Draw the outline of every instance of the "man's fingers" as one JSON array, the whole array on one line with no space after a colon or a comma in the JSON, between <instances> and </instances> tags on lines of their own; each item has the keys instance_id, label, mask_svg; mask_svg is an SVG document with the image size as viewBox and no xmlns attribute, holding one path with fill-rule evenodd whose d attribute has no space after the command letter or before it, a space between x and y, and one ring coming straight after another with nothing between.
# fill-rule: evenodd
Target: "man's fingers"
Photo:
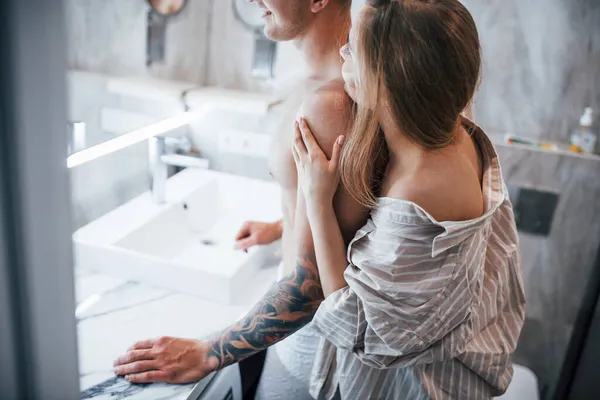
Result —
<instances>
[{"instance_id":1,"label":"man's fingers","mask_svg":"<svg viewBox=\"0 0 600 400\"><path fill-rule=\"evenodd\" d=\"M244 222L237 234L235 239L238 240L242 239L250 235L250 224L247 220L247 222Z\"/></svg>"},{"instance_id":2,"label":"man's fingers","mask_svg":"<svg viewBox=\"0 0 600 400\"><path fill-rule=\"evenodd\" d=\"M145 349L141 350L132 350L125 354L121 356L115 360L114 365L122 365L131 363L136 361L149 360L155 359L151 349Z\"/></svg>"},{"instance_id":3,"label":"man's fingers","mask_svg":"<svg viewBox=\"0 0 600 400\"><path fill-rule=\"evenodd\" d=\"M341 154L341 151L345 138L342 134L342 136L339 136L335 143L334 143L331 160L330 161L330 165L335 171L338 168Z\"/></svg>"},{"instance_id":4,"label":"man's fingers","mask_svg":"<svg viewBox=\"0 0 600 400\"><path fill-rule=\"evenodd\" d=\"M145 361L139 361L124 365L117 366L114 371L117 376L124 376L157 370L159 368L158 361L154 360L147 360Z\"/></svg>"},{"instance_id":5,"label":"man's fingers","mask_svg":"<svg viewBox=\"0 0 600 400\"><path fill-rule=\"evenodd\" d=\"M257 238L254 236L250 236L250 237L237 241L235 245L235 249L240 250L247 251L247 249L258 244L257 242Z\"/></svg>"},{"instance_id":6,"label":"man's fingers","mask_svg":"<svg viewBox=\"0 0 600 400\"><path fill-rule=\"evenodd\" d=\"M153 347L156 341L156 339L149 339L137 342L128 349L127 351L137 350L144 349L149 349Z\"/></svg>"},{"instance_id":7,"label":"man's fingers","mask_svg":"<svg viewBox=\"0 0 600 400\"><path fill-rule=\"evenodd\" d=\"M125 376L126 380L132 383L142 383L163 382L168 382L169 378L168 374L163 371L149 371L144 373L133 374Z\"/></svg>"}]
</instances>

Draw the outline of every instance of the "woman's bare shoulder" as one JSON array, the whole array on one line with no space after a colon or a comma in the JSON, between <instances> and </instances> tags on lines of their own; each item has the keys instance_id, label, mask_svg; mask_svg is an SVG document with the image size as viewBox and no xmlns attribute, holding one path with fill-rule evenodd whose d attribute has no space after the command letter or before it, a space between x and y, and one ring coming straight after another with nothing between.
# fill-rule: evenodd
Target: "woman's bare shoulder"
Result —
<instances>
[{"instance_id":1,"label":"woman's bare shoulder","mask_svg":"<svg viewBox=\"0 0 600 400\"><path fill-rule=\"evenodd\" d=\"M471 173L461 168L447 168L443 169L429 168L424 168L417 173L407 177L402 178L393 184L387 192L386 196L406 200L416 204L427 212L437 221L465 221L480 217L484 212L483 197L479 181L475 172Z\"/></svg>"}]
</instances>

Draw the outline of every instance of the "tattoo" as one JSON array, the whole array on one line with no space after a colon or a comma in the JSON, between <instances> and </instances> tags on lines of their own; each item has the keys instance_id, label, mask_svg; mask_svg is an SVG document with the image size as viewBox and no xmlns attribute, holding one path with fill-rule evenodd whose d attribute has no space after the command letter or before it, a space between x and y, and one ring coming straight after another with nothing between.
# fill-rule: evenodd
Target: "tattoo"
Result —
<instances>
[{"instance_id":1,"label":"tattoo","mask_svg":"<svg viewBox=\"0 0 600 400\"><path fill-rule=\"evenodd\" d=\"M250 312L239 322L224 330L218 338L214 340L208 353L208 357L216 357L219 361L219 369L240 361L267 348L289 336L310 322L324 298L316 264L307 257L298 259L295 271L275 284Z\"/></svg>"}]
</instances>

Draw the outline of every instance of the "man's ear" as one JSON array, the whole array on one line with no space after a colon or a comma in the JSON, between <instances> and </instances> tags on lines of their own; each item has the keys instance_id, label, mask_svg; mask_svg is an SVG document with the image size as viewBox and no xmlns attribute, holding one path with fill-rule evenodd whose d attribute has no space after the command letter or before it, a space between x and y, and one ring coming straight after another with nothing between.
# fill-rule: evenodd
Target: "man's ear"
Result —
<instances>
[{"instance_id":1,"label":"man's ear","mask_svg":"<svg viewBox=\"0 0 600 400\"><path fill-rule=\"evenodd\" d=\"M311 5L311 10L313 13L317 13L322 11L326 8L330 1L331 0L312 0Z\"/></svg>"}]
</instances>

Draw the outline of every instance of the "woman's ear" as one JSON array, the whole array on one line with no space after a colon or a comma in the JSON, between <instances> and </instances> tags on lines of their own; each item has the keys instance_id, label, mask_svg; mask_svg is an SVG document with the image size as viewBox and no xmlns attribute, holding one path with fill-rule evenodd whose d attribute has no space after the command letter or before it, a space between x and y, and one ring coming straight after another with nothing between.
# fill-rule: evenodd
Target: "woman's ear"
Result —
<instances>
[{"instance_id":1,"label":"woman's ear","mask_svg":"<svg viewBox=\"0 0 600 400\"><path fill-rule=\"evenodd\" d=\"M330 1L331 0L312 0L311 3L311 10L313 13L317 13L321 11L326 8Z\"/></svg>"}]
</instances>

